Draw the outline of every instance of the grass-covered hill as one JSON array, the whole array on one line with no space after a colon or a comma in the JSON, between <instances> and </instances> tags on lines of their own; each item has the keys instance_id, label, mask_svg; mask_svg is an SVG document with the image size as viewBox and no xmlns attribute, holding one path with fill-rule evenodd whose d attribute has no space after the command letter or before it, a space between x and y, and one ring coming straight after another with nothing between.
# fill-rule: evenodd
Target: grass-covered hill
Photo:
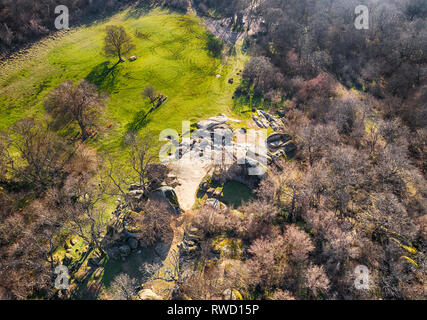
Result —
<instances>
[{"instance_id":1,"label":"grass-covered hill","mask_svg":"<svg viewBox=\"0 0 427 320\"><path fill-rule=\"evenodd\" d=\"M27 115L42 118L45 112L43 104L48 93L64 81L86 79L98 86L100 90L108 93L107 107L103 114L102 124L105 129L96 142L96 147L100 150L118 152L124 135L131 126L138 129L148 129L156 133L167 128L180 129L182 120L196 121L222 112L231 113L232 95L237 84L230 85L227 81L230 76L236 78L236 74L243 65L242 57L239 53L227 58L215 57L207 48L209 34L198 17L176 14L158 10L147 13L127 10L99 23L60 33L39 43L25 53L20 53L0 66L0 130L5 129ZM139 56L135 62L127 61L110 70L118 59L108 58L103 54L103 40L105 36L105 28L109 25L121 25L133 38L136 48L127 58L132 55ZM147 85L154 86L157 91L169 97L167 102L150 115L148 122L141 125L140 121L150 107L148 101L141 93Z\"/></svg>"}]
</instances>

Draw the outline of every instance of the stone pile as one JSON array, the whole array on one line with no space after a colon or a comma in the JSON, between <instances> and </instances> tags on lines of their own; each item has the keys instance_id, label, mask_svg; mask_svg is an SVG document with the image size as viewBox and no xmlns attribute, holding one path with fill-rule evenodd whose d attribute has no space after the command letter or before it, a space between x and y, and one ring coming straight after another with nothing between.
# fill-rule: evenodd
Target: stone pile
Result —
<instances>
[{"instance_id":1,"label":"stone pile","mask_svg":"<svg viewBox=\"0 0 427 320\"><path fill-rule=\"evenodd\" d=\"M267 146L273 160L273 161L280 157L285 156L288 158L292 158L295 154L297 147L295 143L292 140L291 136L285 133L274 133L267 138Z\"/></svg>"},{"instance_id":2,"label":"stone pile","mask_svg":"<svg viewBox=\"0 0 427 320\"><path fill-rule=\"evenodd\" d=\"M115 241L113 245L106 249L106 251L109 257L115 260L120 259L124 260L131 255L131 253L136 251L142 247L135 234L129 232L124 228L119 235L119 240Z\"/></svg>"},{"instance_id":3,"label":"stone pile","mask_svg":"<svg viewBox=\"0 0 427 320\"><path fill-rule=\"evenodd\" d=\"M266 128L271 127L274 131L278 131L283 125L282 121L278 118L262 110L256 110L257 115L252 117L252 118L259 128Z\"/></svg>"}]
</instances>

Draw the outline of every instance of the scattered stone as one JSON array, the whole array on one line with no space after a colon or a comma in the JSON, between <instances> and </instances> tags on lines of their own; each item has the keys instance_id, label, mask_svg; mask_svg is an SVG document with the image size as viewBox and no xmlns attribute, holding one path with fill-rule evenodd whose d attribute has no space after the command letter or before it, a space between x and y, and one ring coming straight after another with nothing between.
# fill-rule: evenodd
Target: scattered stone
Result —
<instances>
[{"instance_id":1,"label":"scattered stone","mask_svg":"<svg viewBox=\"0 0 427 320\"><path fill-rule=\"evenodd\" d=\"M200 190L204 192L205 192L209 189L209 185L208 182L205 181L201 183L199 187Z\"/></svg>"},{"instance_id":2,"label":"scattered stone","mask_svg":"<svg viewBox=\"0 0 427 320\"><path fill-rule=\"evenodd\" d=\"M297 145L293 142L291 141L289 142L283 146L283 148L286 154L287 158L292 158L294 157L297 150Z\"/></svg>"},{"instance_id":3,"label":"scattered stone","mask_svg":"<svg viewBox=\"0 0 427 320\"><path fill-rule=\"evenodd\" d=\"M257 120L261 123L264 128L268 128L270 125L270 123L264 118L260 118Z\"/></svg>"},{"instance_id":4,"label":"scattered stone","mask_svg":"<svg viewBox=\"0 0 427 320\"><path fill-rule=\"evenodd\" d=\"M130 58L129 56L129 61L134 61L138 59L138 57L136 56L131 56Z\"/></svg>"},{"instance_id":5,"label":"scattered stone","mask_svg":"<svg viewBox=\"0 0 427 320\"><path fill-rule=\"evenodd\" d=\"M231 77L228 81L229 84L233 84L234 83L234 79L232 78Z\"/></svg>"},{"instance_id":6,"label":"scattered stone","mask_svg":"<svg viewBox=\"0 0 427 320\"><path fill-rule=\"evenodd\" d=\"M278 131L281 127L283 124L280 119L279 119L272 115L262 110L256 110L257 116L259 117L253 116L254 123L255 122L259 127L264 128L266 128L271 127L274 131Z\"/></svg>"},{"instance_id":7,"label":"scattered stone","mask_svg":"<svg viewBox=\"0 0 427 320\"><path fill-rule=\"evenodd\" d=\"M224 127L223 125L226 125L227 122L232 122L241 123L241 120L232 119L223 114L220 115L215 117L211 117L206 120L199 121L196 125L197 129L208 130L206 131L201 131L199 130L196 132L197 136L202 137L209 137L210 135L210 131L220 127L225 128L229 128L229 126Z\"/></svg>"},{"instance_id":8,"label":"scattered stone","mask_svg":"<svg viewBox=\"0 0 427 320\"><path fill-rule=\"evenodd\" d=\"M142 190L143 186L138 183L132 183L129 187L128 189L129 191Z\"/></svg>"},{"instance_id":9,"label":"scattered stone","mask_svg":"<svg viewBox=\"0 0 427 320\"><path fill-rule=\"evenodd\" d=\"M220 209L220 207L219 200L212 198L210 198L206 200L205 205L207 205L218 210Z\"/></svg>"},{"instance_id":10,"label":"scattered stone","mask_svg":"<svg viewBox=\"0 0 427 320\"><path fill-rule=\"evenodd\" d=\"M287 158L293 158L295 155L297 149L297 145L291 140L291 136L287 134L283 133L277 133L270 135L267 139L267 146L269 150L272 154L274 159L276 159L282 156L286 155Z\"/></svg>"},{"instance_id":11,"label":"scattered stone","mask_svg":"<svg viewBox=\"0 0 427 320\"><path fill-rule=\"evenodd\" d=\"M183 242L184 242L184 243L187 247L191 247L195 246L195 242L194 241L185 239Z\"/></svg>"},{"instance_id":12,"label":"scattered stone","mask_svg":"<svg viewBox=\"0 0 427 320\"><path fill-rule=\"evenodd\" d=\"M187 251L190 253L197 250L199 248L196 246L190 246L192 247L187 247Z\"/></svg>"},{"instance_id":13,"label":"scattered stone","mask_svg":"<svg viewBox=\"0 0 427 320\"><path fill-rule=\"evenodd\" d=\"M73 245L77 244L78 240L76 238L72 238L70 241L71 245L75 246Z\"/></svg>"},{"instance_id":14,"label":"scattered stone","mask_svg":"<svg viewBox=\"0 0 427 320\"><path fill-rule=\"evenodd\" d=\"M252 118L256 125L260 128L266 128L264 124L260 122L258 118L254 115L253 117L252 115Z\"/></svg>"},{"instance_id":15,"label":"scattered stone","mask_svg":"<svg viewBox=\"0 0 427 320\"><path fill-rule=\"evenodd\" d=\"M267 146L270 152L275 152L281 148L286 143L291 140L291 139L290 135L283 133L277 133L270 135L267 139Z\"/></svg>"},{"instance_id":16,"label":"scattered stone","mask_svg":"<svg viewBox=\"0 0 427 320\"><path fill-rule=\"evenodd\" d=\"M144 193L143 190L133 190L131 191L127 194L128 196L138 200L141 199Z\"/></svg>"}]
</instances>

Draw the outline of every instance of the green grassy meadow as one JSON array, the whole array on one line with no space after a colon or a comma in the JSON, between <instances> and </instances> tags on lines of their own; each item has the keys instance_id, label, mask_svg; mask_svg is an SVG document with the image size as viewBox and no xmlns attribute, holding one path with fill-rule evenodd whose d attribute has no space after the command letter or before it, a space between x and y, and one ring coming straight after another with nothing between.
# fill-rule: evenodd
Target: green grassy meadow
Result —
<instances>
[{"instance_id":1,"label":"green grassy meadow","mask_svg":"<svg viewBox=\"0 0 427 320\"><path fill-rule=\"evenodd\" d=\"M105 21L61 33L55 38L40 42L23 54L0 66L0 130L6 129L17 121L26 116L43 117L44 111L43 103L48 93L62 82L70 80L77 82L84 78L98 86L101 91L108 93L109 97L102 115L100 135L91 143L97 150L120 154L123 150L123 137L131 126L141 131L150 130L155 134L167 128L177 129L181 133L181 121L188 120L194 123L201 119L221 113L232 114L232 96L239 81L235 81L233 85L226 83L230 77L239 78L236 74L242 67L246 59L239 50L234 56L214 58L206 48L208 34L198 17L187 15L175 14L157 10L142 16L136 15L129 9ZM135 55L139 58L133 62L128 60L109 71L116 62L117 58L107 58L102 51L106 25L122 25L133 38L137 48L127 56ZM160 92L168 97L167 102L150 115L146 124L139 121L150 107L148 101L141 93L147 85L152 85ZM143 32L144 38L136 38L135 31ZM220 79L215 76L221 74Z\"/></svg>"}]
</instances>

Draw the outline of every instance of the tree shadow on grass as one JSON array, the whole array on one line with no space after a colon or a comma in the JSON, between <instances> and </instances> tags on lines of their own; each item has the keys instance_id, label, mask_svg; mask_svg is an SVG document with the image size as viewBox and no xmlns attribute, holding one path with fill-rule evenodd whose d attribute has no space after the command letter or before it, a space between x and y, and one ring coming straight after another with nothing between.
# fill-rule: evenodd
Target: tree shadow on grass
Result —
<instances>
[{"instance_id":1,"label":"tree shadow on grass","mask_svg":"<svg viewBox=\"0 0 427 320\"><path fill-rule=\"evenodd\" d=\"M144 110L141 110L135 114L134 118L131 122L126 125L126 129L127 133L136 132L137 132L143 128L150 122L150 118L148 112Z\"/></svg>"},{"instance_id":2,"label":"tree shadow on grass","mask_svg":"<svg viewBox=\"0 0 427 320\"><path fill-rule=\"evenodd\" d=\"M110 61L106 61L94 67L86 77L86 80L94 84L102 91L110 93L114 91L118 82L118 77L120 70L120 68L117 64L110 68L109 65Z\"/></svg>"}]
</instances>

